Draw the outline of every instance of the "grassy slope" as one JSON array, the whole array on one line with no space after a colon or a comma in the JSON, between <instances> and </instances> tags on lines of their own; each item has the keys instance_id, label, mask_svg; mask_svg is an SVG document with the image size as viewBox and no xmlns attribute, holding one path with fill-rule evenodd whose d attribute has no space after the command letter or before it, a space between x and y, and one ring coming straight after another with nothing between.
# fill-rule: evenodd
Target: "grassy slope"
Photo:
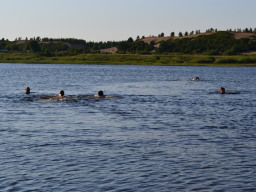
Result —
<instances>
[{"instance_id":1,"label":"grassy slope","mask_svg":"<svg viewBox=\"0 0 256 192\"><path fill-rule=\"evenodd\" d=\"M133 55L125 54L127 55L115 54L84 54L73 56L49 57L45 57L32 53L25 54L19 53L0 53L0 63L26 63L65 64L95 64L118 65L170 65L189 66L239 66L237 67L251 66L256 67L256 55L246 56L247 55L229 56L213 56L213 57L201 55Z\"/></svg>"}]
</instances>

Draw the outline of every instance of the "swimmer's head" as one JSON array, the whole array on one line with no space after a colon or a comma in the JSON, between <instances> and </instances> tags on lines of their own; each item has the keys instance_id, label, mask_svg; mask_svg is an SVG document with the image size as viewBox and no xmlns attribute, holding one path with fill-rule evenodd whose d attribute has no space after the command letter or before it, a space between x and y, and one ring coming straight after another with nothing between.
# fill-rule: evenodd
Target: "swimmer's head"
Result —
<instances>
[{"instance_id":1,"label":"swimmer's head","mask_svg":"<svg viewBox=\"0 0 256 192\"><path fill-rule=\"evenodd\" d=\"M104 95L103 91L101 89L98 93L99 98L100 97L103 97Z\"/></svg>"},{"instance_id":2,"label":"swimmer's head","mask_svg":"<svg viewBox=\"0 0 256 192\"><path fill-rule=\"evenodd\" d=\"M200 80L199 77L196 77L195 80Z\"/></svg>"},{"instance_id":3,"label":"swimmer's head","mask_svg":"<svg viewBox=\"0 0 256 192\"><path fill-rule=\"evenodd\" d=\"M60 90L62 91L59 91L59 96L64 96L64 90Z\"/></svg>"},{"instance_id":4,"label":"swimmer's head","mask_svg":"<svg viewBox=\"0 0 256 192\"><path fill-rule=\"evenodd\" d=\"M225 94L225 88L221 87L220 90L220 94Z\"/></svg>"},{"instance_id":5,"label":"swimmer's head","mask_svg":"<svg viewBox=\"0 0 256 192\"><path fill-rule=\"evenodd\" d=\"M30 87L26 87L25 90L25 94L30 94Z\"/></svg>"}]
</instances>

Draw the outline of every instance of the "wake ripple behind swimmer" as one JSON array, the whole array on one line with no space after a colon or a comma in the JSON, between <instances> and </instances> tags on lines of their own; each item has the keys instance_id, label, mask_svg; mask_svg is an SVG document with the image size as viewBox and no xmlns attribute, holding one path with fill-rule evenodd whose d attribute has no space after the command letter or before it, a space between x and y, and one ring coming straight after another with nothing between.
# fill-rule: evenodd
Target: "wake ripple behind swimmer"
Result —
<instances>
[{"instance_id":1,"label":"wake ripple behind swimmer","mask_svg":"<svg viewBox=\"0 0 256 192\"><path fill-rule=\"evenodd\" d=\"M102 98L96 97L93 95L79 95L77 96L65 96L62 98L57 97L59 96L51 97L46 97L40 98L43 100L41 101L48 102L64 101L69 102L77 102L87 100L96 100L98 101L100 99L119 99L123 97L115 96L106 96Z\"/></svg>"},{"instance_id":2,"label":"wake ripple behind swimmer","mask_svg":"<svg viewBox=\"0 0 256 192\"><path fill-rule=\"evenodd\" d=\"M220 94L220 91L209 92L209 94L218 94L222 95L229 94L239 94L242 92L238 91L227 90L226 89L225 94Z\"/></svg>"},{"instance_id":3,"label":"wake ripple behind swimmer","mask_svg":"<svg viewBox=\"0 0 256 192\"><path fill-rule=\"evenodd\" d=\"M106 95L103 97L99 97L96 95L80 95L76 98L79 100L83 100L96 99L120 99L123 97L119 96L110 96Z\"/></svg>"},{"instance_id":4,"label":"wake ripple behind swimmer","mask_svg":"<svg viewBox=\"0 0 256 192\"><path fill-rule=\"evenodd\" d=\"M19 99L15 98L18 100L16 101L25 102L41 102L39 101L46 102L63 101L75 102L77 101L77 97L75 96L69 96L61 98L55 96L43 95L26 95L24 96Z\"/></svg>"},{"instance_id":5,"label":"wake ripple behind swimmer","mask_svg":"<svg viewBox=\"0 0 256 192\"><path fill-rule=\"evenodd\" d=\"M176 81L183 81L187 82L194 81L200 81L202 80L190 79L179 79Z\"/></svg>"},{"instance_id":6,"label":"wake ripple behind swimmer","mask_svg":"<svg viewBox=\"0 0 256 192\"><path fill-rule=\"evenodd\" d=\"M77 102L78 100L76 96L66 96L62 97L54 96L43 96L45 97L41 97L41 101L46 102L60 102L58 101L62 102L60 101L73 102Z\"/></svg>"},{"instance_id":7,"label":"wake ripple behind swimmer","mask_svg":"<svg viewBox=\"0 0 256 192\"><path fill-rule=\"evenodd\" d=\"M190 82L209 82L212 80L199 79L199 80L194 78L192 79L178 79L175 81L179 81Z\"/></svg>"},{"instance_id":8,"label":"wake ripple behind swimmer","mask_svg":"<svg viewBox=\"0 0 256 192\"><path fill-rule=\"evenodd\" d=\"M120 99L123 97L117 96L107 96L103 98L99 98L94 96L95 95L73 95L61 97L56 96L42 95L27 95L23 96L19 97L21 98L14 97L16 98L11 97L11 100L12 98L14 102L77 102L87 100L112 99Z\"/></svg>"},{"instance_id":9,"label":"wake ripple behind swimmer","mask_svg":"<svg viewBox=\"0 0 256 192\"><path fill-rule=\"evenodd\" d=\"M23 102L28 102L39 101L40 100L40 96L38 95L26 95L23 97L21 97L20 101Z\"/></svg>"}]
</instances>

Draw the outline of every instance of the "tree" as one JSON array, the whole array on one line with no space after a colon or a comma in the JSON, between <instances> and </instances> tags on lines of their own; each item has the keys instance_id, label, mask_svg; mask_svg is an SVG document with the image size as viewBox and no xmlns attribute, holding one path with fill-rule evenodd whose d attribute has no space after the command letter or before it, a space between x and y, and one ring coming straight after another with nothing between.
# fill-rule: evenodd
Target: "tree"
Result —
<instances>
[{"instance_id":1,"label":"tree","mask_svg":"<svg viewBox=\"0 0 256 192\"><path fill-rule=\"evenodd\" d=\"M16 50L17 52L18 48L18 47L16 43L9 43L5 46L5 50L6 49L10 51L11 49L11 51L15 51Z\"/></svg>"},{"instance_id":2,"label":"tree","mask_svg":"<svg viewBox=\"0 0 256 192\"><path fill-rule=\"evenodd\" d=\"M133 43L131 42L135 42L134 41L132 37L129 37L127 41L128 42Z\"/></svg>"},{"instance_id":3,"label":"tree","mask_svg":"<svg viewBox=\"0 0 256 192\"><path fill-rule=\"evenodd\" d=\"M164 33L162 32L160 35L160 37L164 37Z\"/></svg>"},{"instance_id":4,"label":"tree","mask_svg":"<svg viewBox=\"0 0 256 192\"><path fill-rule=\"evenodd\" d=\"M31 50L35 52L39 52L41 50L39 45L37 41L31 40L33 41L28 41L25 45L24 49L27 50Z\"/></svg>"},{"instance_id":5,"label":"tree","mask_svg":"<svg viewBox=\"0 0 256 192\"><path fill-rule=\"evenodd\" d=\"M161 41L159 47L156 51L156 52L161 54L162 53L174 52L173 51L173 50L175 47L175 41L172 40L174 39L172 39L165 41Z\"/></svg>"},{"instance_id":6,"label":"tree","mask_svg":"<svg viewBox=\"0 0 256 192\"><path fill-rule=\"evenodd\" d=\"M155 41L150 41L150 45L154 46L156 44Z\"/></svg>"},{"instance_id":7,"label":"tree","mask_svg":"<svg viewBox=\"0 0 256 192\"><path fill-rule=\"evenodd\" d=\"M208 29L207 28L206 32L214 32L214 29L212 28Z\"/></svg>"},{"instance_id":8,"label":"tree","mask_svg":"<svg viewBox=\"0 0 256 192\"><path fill-rule=\"evenodd\" d=\"M92 50L92 51L96 52L100 50L99 46L96 44L94 44ZM77 50L76 49L76 51L77 51Z\"/></svg>"},{"instance_id":9,"label":"tree","mask_svg":"<svg viewBox=\"0 0 256 192\"><path fill-rule=\"evenodd\" d=\"M160 44L158 49L157 50L158 53L170 52L169 46L168 45L168 41L162 41Z\"/></svg>"},{"instance_id":10,"label":"tree","mask_svg":"<svg viewBox=\"0 0 256 192\"><path fill-rule=\"evenodd\" d=\"M183 36L182 32L179 32L179 37L182 37Z\"/></svg>"},{"instance_id":11,"label":"tree","mask_svg":"<svg viewBox=\"0 0 256 192\"><path fill-rule=\"evenodd\" d=\"M174 37L175 36L175 32L171 32L171 35L169 36Z\"/></svg>"},{"instance_id":12,"label":"tree","mask_svg":"<svg viewBox=\"0 0 256 192\"><path fill-rule=\"evenodd\" d=\"M249 31L247 27L246 30L245 28L243 32L247 32L248 34Z\"/></svg>"},{"instance_id":13,"label":"tree","mask_svg":"<svg viewBox=\"0 0 256 192\"><path fill-rule=\"evenodd\" d=\"M196 30L196 34L200 34L201 33L200 30Z\"/></svg>"},{"instance_id":14,"label":"tree","mask_svg":"<svg viewBox=\"0 0 256 192\"><path fill-rule=\"evenodd\" d=\"M126 52L129 47L129 45L128 41L122 41L117 44L117 49L119 53L126 53Z\"/></svg>"}]
</instances>

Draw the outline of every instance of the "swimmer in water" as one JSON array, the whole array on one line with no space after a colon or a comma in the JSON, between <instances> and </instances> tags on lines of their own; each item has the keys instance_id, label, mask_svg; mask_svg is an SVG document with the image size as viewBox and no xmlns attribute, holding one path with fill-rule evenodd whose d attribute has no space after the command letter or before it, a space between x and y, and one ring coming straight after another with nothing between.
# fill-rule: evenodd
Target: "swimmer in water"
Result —
<instances>
[{"instance_id":1,"label":"swimmer in water","mask_svg":"<svg viewBox=\"0 0 256 192\"><path fill-rule=\"evenodd\" d=\"M64 90L63 90L59 91L59 92L58 96L48 98L44 101L59 101L64 99Z\"/></svg>"},{"instance_id":2,"label":"swimmer in water","mask_svg":"<svg viewBox=\"0 0 256 192\"><path fill-rule=\"evenodd\" d=\"M64 96L64 90L63 90L59 91L59 93L58 98L62 99Z\"/></svg>"},{"instance_id":3,"label":"swimmer in water","mask_svg":"<svg viewBox=\"0 0 256 192\"><path fill-rule=\"evenodd\" d=\"M200 80L199 77L196 77L195 80L198 81Z\"/></svg>"},{"instance_id":4,"label":"swimmer in water","mask_svg":"<svg viewBox=\"0 0 256 192\"><path fill-rule=\"evenodd\" d=\"M60 90L58 96L53 97L51 96L45 96L42 98L45 102L60 101L64 101L75 102L79 101L74 97L70 96L63 96L65 95L64 90Z\"/></svg>"},{"instance_id":5,"label":"swimmer in water","mask_svg":"<svg viewBox=\"0 0 256 192\"><path fill-rule=\"evenodd\" d=\"M25 90L25 94L30 94L30 87L26 87Z\"/></svg>"},{"instance_id":6,"label":"swimmer in water","mask_svg":"<svg viewBox=\"0 0 256 192\"><path fill-rule=\"evenodd\" d=\"M94 95L99 98L104 98L105 96L102 90L100 90L99 92L98 90L98 95Z\"/></svg>"},{"instance_id":7,"label":"swimmer in water","mask_svg":"<svg viewBox=\"0 0 256 192\"><path fill-rule=\"evenodd\" d=\"M98 95L96 95L93 97L100 98L117 98L119 97L108 96L104 95L103 91L101 89L99 92L98 90Z\"/></svg>"},{"instance_id":8,"label":"swimmer in water","mask_svg":"<svg viewBox=\"0 0 256 192\"><path fill-rule=\"evenodd\" d=\"M225 94L226 93L225 88L221 87L220 90L220 94Z\"/></svg>"}]
</instances>

